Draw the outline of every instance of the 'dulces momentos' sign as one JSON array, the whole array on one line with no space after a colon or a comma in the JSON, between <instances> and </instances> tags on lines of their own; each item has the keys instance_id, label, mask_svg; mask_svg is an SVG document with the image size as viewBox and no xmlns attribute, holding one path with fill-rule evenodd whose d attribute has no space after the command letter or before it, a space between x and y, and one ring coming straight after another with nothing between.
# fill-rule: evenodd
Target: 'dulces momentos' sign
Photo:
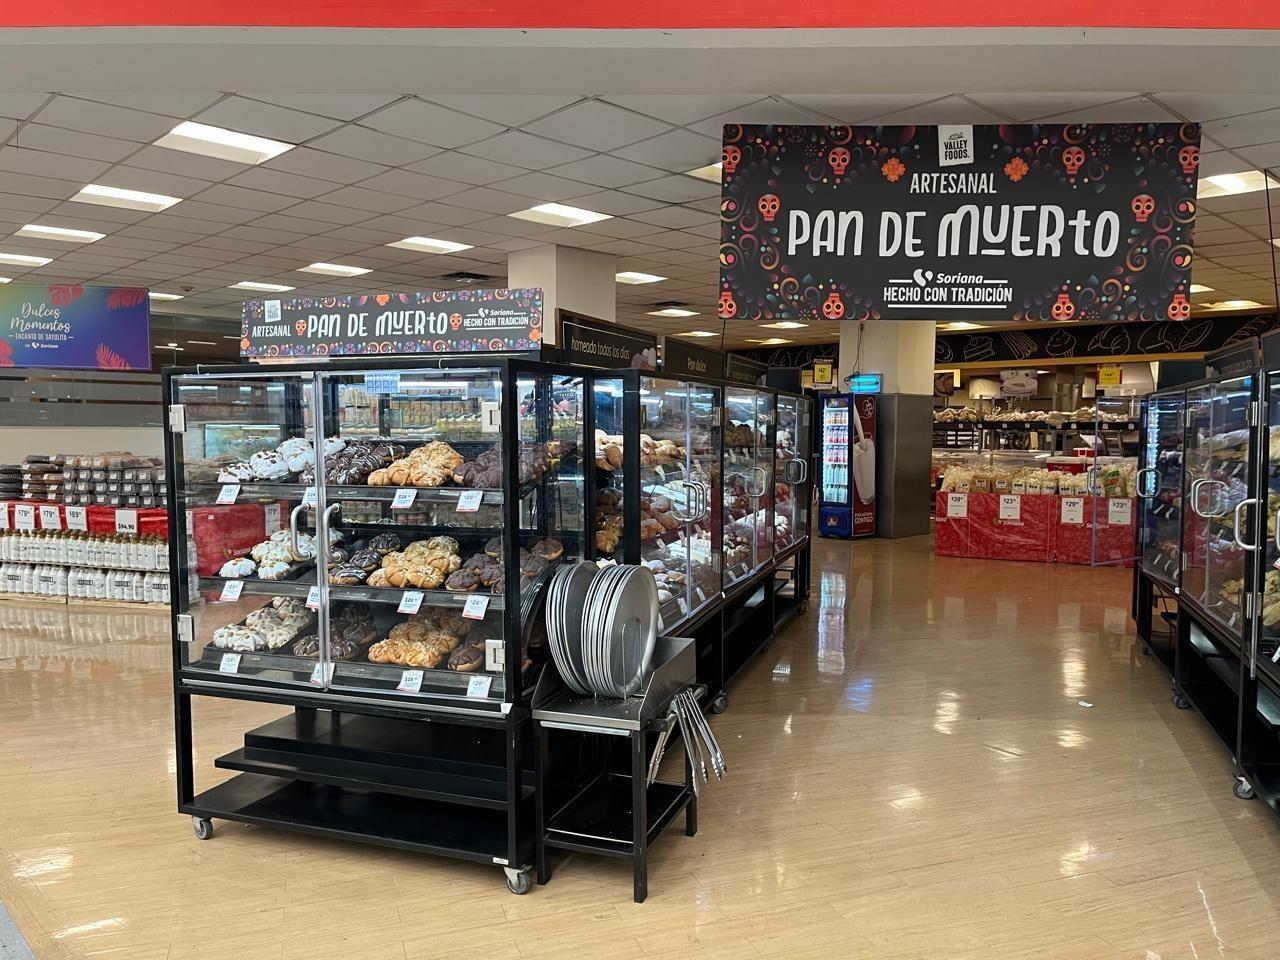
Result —
<instances>
[{"instance_id":1,"label":"'dulces momentos' sign","mask_svg":"<svg viewBox=\"0 0 1280 960\"><path fill-rule=\"evenodd\" d=\"M476 352L516 352L540 349L544 313L541 288L363 294L337 297L301 297L285 300L249 301L242 308L241 354L246 357L308 357Z\"/></svg>"},{"instance_id":2,"label":"'dulces momentos' sign","mask_svg":"<svg viewBox=\"0 0 1280 960\"><path fill-rule=\"evenodd\" d=\"M1200 131L1196 124L836 127L806 126L726 126L723 145L720 316L725 319L762 320L794 319L1051 320L1184 320L1190 317L1190 283Z\"/></svg>"}]
</instances>

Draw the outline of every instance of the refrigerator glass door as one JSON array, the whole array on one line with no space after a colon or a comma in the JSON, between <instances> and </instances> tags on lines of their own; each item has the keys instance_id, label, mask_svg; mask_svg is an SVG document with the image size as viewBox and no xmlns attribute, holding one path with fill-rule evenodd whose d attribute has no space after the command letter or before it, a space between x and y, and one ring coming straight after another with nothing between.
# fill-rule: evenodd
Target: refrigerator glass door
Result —
<instances>
[{"instance_id":1,"label":"refrigerator glass door","mask_svg":"<svg viewBox=\"0 0 1280 960\"><path fill-rule=\"evenodd\" d=\"M1183 448L1186 405L1185 392L1151 395L1147 401L1142 430L1142 456L1137 482L1141 516L1139 529L1142 569L1149 576L1172 588L1179 585L1181 557Z\"/></svg>"},{"instance_id":2,"label":"refrigerator glass door","mask_svg":"<svg viewBox=\"0 0 1280 960\"><path fill-rule=\"evenodd\" d=\"M821 488L821 503L826 506L851 507L850 465L849 456L851 447L850 396L832 396L823 399L821 441L822 445Z\"/></svg>"},{"instance_id":3,"label":"refrigerator glass door","mask_svg":"<svg viewBox=\"0 0 1280 960\"><path fill-rule=\"evenodd\" d=\"M1205 609L1229 635L1240 638L1244 628L1244 593L1247 553L1241 546L1237 534L1247 543L1249 535L1243 528L1246 511L1234 509L1249 496L1248 472L1250 461L1251 434L1248 415L1252 394L1252 381L1249 376L1220 382L1212 386L1207 447L1206 481L1198 487L1193 497L1195 509L1204 518L1206 526L1205 577ZM1242 528L1237 531L1237 518Z\"/></svg>"}]
</instances>

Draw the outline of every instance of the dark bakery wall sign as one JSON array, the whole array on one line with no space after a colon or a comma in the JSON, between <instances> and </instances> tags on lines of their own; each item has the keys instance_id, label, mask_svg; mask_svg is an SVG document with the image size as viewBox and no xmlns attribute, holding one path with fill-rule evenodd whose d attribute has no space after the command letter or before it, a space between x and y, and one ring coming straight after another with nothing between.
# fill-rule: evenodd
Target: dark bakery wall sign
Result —
<instances>
[{"instance_id":1,"label":"dark bakery wall sign","mask_svg":"<svg viewBox=\"0 0 1280 960\"><path fill-rule=\"evenodd\" d=\"M768 367L806 367L819 360L826 360L839 357L839 342L820 344L805 344L764 348L749 348L733 351L734 355L745 357L764 364Z\"/></svg>"},{"instance_id":2,"label":"dark bakery wall sign","mask_svg":"<svg viewBox=\"0 0 1280 960\"><path fill-rule=\"evenodd\" d=\"M1189 316L1200 128L1189 124L1071 124L848 127L727 125L723 134L719 315L729 321L908 319L912 320L1065 321L1186 320Z\"/></svg>"},{"instance_id":3,"label":"dark bakery wall sign","mask_svg":"<svg viewBox=\"0 0 1280 960\"><path fill-rule=\"evenodd\" d=\"M657 366L657 335L559 308L557 312L557 347L564 362L608 368L631 368L654 370Z\"/></svg>"},{"instance_id":4,"label":"dark bakery wall sign","mask_svg":"<svg viewBox=\"0 0 1280 960\"><path fill-rule=\"evenodd\" d=\"M769 370L769 365L749 358L740 353L730 353L725 356L724 367L724 379L730 383L746 385L762 385Z\"/></svg>"},{"instance_id":5,"label":"dark bakery wall sign","mask_svg":"<svg viewBox=\"0 0 1280 960\"><path fill-rule=\"evenodd\" d=\"M703 377L719 378L724 368L725 359L721 352L692 344L678 337L663 337L661 367L664 372L679 376L691 375Z\"/></svg>"},{"instance_id":6,"label":"dark bakery wall sign","mask_svg":"<svg viewBox=\"0 0 1280 960\"><path fill-rule=\"evenodd\" d=\"M1121 356L1201 353L1252 339L1277 327L1276 315L1256 317L1228 317L1132 324L1074 324L1060 328L1044 327L1021 330L1005 330L964 334L937 334L935 341L935 364L939 366L984 363L1017 363L1034 360L1058 360Z\"/></svg>"},{"instance_id":7,"label":"dark bakery wall sign","mask_svg":"<svg viewBox=\"0 0 1280 960\"><path fill-rule=\"evenodd\" d=\"M543 297L541 288L429 291L406 293L374 293L332 297L301 297L285 300L246 301L242 309L241 356L248 358L353 356L529 351L539 349L543 326Z\"/></svg>"}]
</instances>

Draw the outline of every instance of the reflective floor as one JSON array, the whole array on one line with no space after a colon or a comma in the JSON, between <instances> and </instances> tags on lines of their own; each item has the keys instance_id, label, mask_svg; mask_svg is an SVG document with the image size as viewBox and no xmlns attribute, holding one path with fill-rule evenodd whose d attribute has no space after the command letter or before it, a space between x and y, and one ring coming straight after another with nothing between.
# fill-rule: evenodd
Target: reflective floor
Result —
<instances>
[{"instance_id":1,"label":"reflective floor","mask_svg":"<svg viewBox=\"0 0 1280 960\"><path fill-rule=\"evenodd\" d=\"M652 855L649 902L634 905L627 865L581 857L562 859L552 885L512 897L497 870L220 822L215 839L202 844L175 810L167 617L0 605L0 896L38 956L138 960L505 958L944 958L948 960L1157 960L1280 957L1280 824L1257 802L1232 798L1230 761L1200 718L1171 707L1167 675L1134 648L1128 617L1129 571L932 558L927 537L904 542L818 543L810 609L734 684L729 712L713 721L732 769L704 798L700 836L666 835ZM243 730L280 714L280 708L212 700L198 705L198 785L216 783L211 758L240 745Z\"/></svg>"}]
</instances>

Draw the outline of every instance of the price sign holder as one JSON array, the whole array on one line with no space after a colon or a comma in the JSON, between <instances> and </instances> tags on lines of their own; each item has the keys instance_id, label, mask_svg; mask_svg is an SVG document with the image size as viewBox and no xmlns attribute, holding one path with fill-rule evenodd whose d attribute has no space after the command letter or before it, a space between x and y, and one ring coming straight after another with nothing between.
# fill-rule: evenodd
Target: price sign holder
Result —
<instances>
[{"instance_id":1,"label":"price sign holder","mask_svg":"<svg viewBox=\"0 0 1280 960\"><path fill-rule=\"evenodd\" d=\"M1016 494L1001 494L999 498L999 520L1021 521L1021 496Z\"/></svg>"},{"instance_id":2,"label":"price sign holder","mask_svg":"<svg viewBox=\"0 0 1280 960\"><path fill-rule=\"evenodd\" d=\"M314 585L309 589L305 603L306 607L313 610L318 610L320 603L320 586Z\"/></svg>"},{"instance_id":3,"label":"price sign holder","mask_svg":"<svg viewBox=\"0 0 1280 960\"><path fill-rule=\"evenodd\" d=\"M115 529L118 534L136 534L138 531L138 515L136 510L130 509L117 509L115 512Z\"/></svg>"},{"instance_id":4,"label":"price sign holder","mask_svg":"<svg viewBox=\"0 0 1280 960\"><path fill-rule=\"evenodd\" d=\"M234 504L238 497L240 490L240 485L237 483L228 483L221 486L215 502L219 505L225 505Z\"/></svg>"},{"instance_id":5,"label":"price sign holder","mask_svg":"<svg viewBox=\"0 0 1280 960\"><path fill-rule=\"evenodd\" d=\"M0 530L6 530L10 529L9 510L9 501L0 501Z\"/></svg>"},{"instance_id":6,"label":"price sign holder","mask_svg":"<svg viewBox=\"0 0 1280 960\"><path fill-rule=\"evenodd\" d=\"M224 582L219 598L220 601L234 601L239 599L243 591L244 583L242 580L235 579Z\"/></svg>"},{"instance_id":7,"label":"price sign holder","mask_svg":"<svg viewBox=\"0 0 1280 960\"><path fill-rule=\"evenodd\" d=\"M468 490L461 493L457 503L456 512L477 512L483 500L484 491L480 490Z\"/></svg>"},{"instance_id":8,"label":"price sign holder","mask_svg":"<svg viewBox=\"0 0 1280 960\"><path fill-rule=\"evenodd\" d=\"M15 505L14 512L14 529L21 531L34 531L36 514L35 507L30 504L24 504L20 503Z\"/></svg>"},{"instance_id":9,"label":"price sign holder","mask_svg":"<svg viewBox=\"0 0 1280 960\"><path fill-rule=\"evenodd\" d=\"M67 506L65 510L67 525L68 530L83 531L87 531L87 508L80 506Z\"/></svg>"},{"instance_id":10,"label":"price sign holder","mask_svg":"<svg viewBox=\"0 0 1280 960\"><path fill-rule=\"evenodd\" d=\"M968 501L969 495L966 493L948 493L947 502L947 517L950 519L963 519L968 517Z\"/></svg>"},{"instance_id":11,"label":"price sign holder","mask_svg":"<svg viewBox=\"0 0 1280 960\"><path fill-rule=\"evenodd\" d=\"M336 664L331 663L323 665L317 663L313 668L310 679L311 683L317 685L324 685L330 683L332 680Z\"/></svg>"},{"instance_id":12,"label":"price sign holder","mask_svg":"<svg viewBox=\"0 0 1280 960\"><path fill-rule=\"evenodd\" d=\"M391 509L396 510L403 510L412 507L416 499L417 490L413 488L399 488L396 491L391 503Z\"/></svg>"},{"instance_id":13,"label":"price sign holder","mask_svg":"<svg viewBox=\"0 0 1280 960\"><path fill-rule=\"evenodd\" d=\"M396 689L397 691L404 692L416 693L420 692L422 683L424 678L424 674L422 670L404 670L401 679Z\"/></svg>"},{"instance_id":14,"label":"price sign holder","mask_svg":"<svg viewBox=\"0 0 1280 960\"><path fill-rule=\"evenodd\" d=\"M403 614L418 614L423 600L423 593L420 591L406 590L402 596L396 612Z\"/></svg>"},{"instance_id":15,"label":"price sign holder","mask_svg":"<svg viewBox=\"0 0 1280 960\"><path fill-rule=\"evenodd\" d=\"M308 487L304 492L302 503L305 507L314 508L317 502L317 491L315 487Z\"/></svg>"},{"instance_id":16,"label":"price sign holder","mask_svg":"<svg viewBox=\"0 0 1280 960\"><path fill-rule=\"evenodd\" d=\"M239 653L226 653L222 655L219 667L219 672L224 673L237 673L241 661L242 655Z\"/></svg>"},{"instance_id":17,"label":"price sign holder","mask_svg":"<svg viewBox=\"0 0 1280 960\"><path fill-rule=\"evenodd\" d=\"M478 697L482 698L488 696L492 682L492 676L473 676L469 678L467 693L467 697Z\"/></svg>"},{"instance_id":18,"label":"price sign holder","mask_svg":"<svg viewBox=\"0 0 1280 960\"><path fill-rule=\"evenodd\" d=\"M59 509L56 505L41 505L39 508L39 517L41 530L62 530L61 513Z\"/></svg>"},{"instance_id":19,"label":"price sign holder","mask_svg":"<svg viewBox=\"0 0 1280 960\"><path fill-rule=\"evenodd\" d=\"M490 598L486 595L480 595L474 594L468 597L464 605L462 616L465 618L477 620L483 620L486 614Z\"/></svg>"}]
</instances>

